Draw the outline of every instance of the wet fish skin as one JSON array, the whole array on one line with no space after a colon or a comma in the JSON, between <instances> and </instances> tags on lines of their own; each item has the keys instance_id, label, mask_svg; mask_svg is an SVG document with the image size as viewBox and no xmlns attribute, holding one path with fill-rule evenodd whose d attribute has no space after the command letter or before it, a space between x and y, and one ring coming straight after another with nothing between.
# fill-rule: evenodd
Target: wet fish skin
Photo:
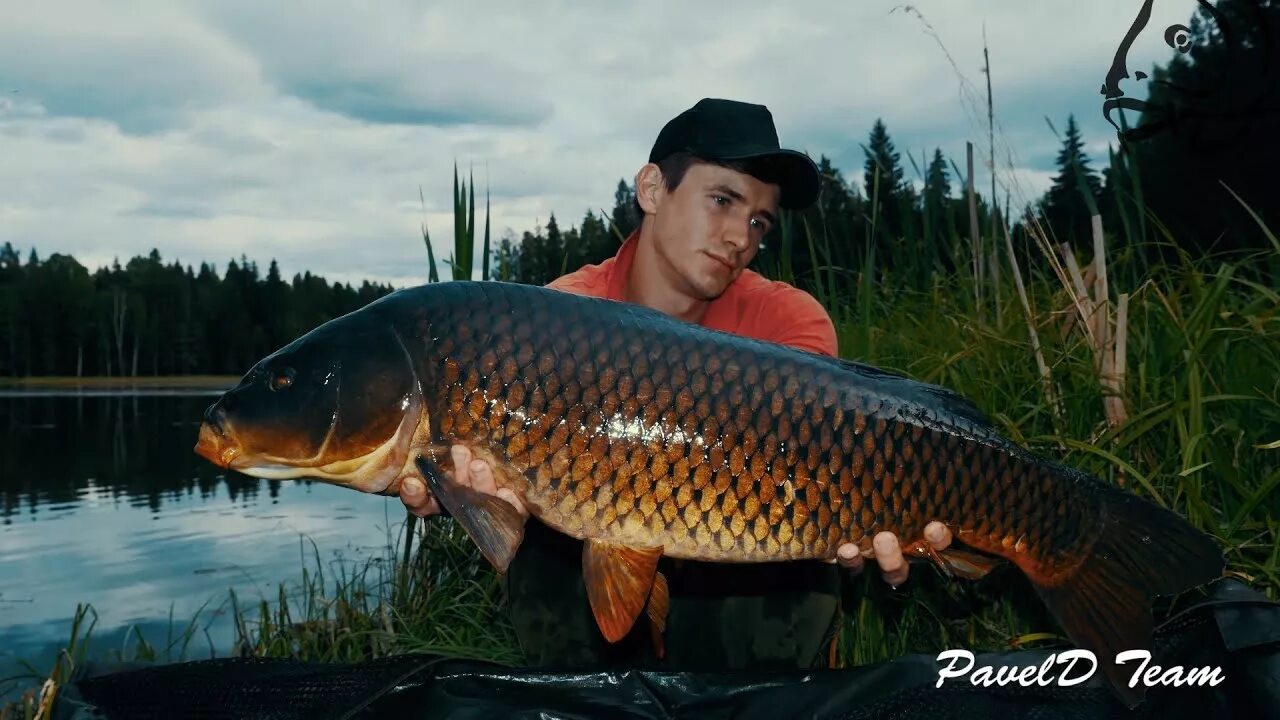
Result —
<instances>
[{"instance_id":1,"label":"wet fish skin","mask_svg":"<svg viewBox=\"0 0 1280 720\"><path fill-rule=\"evenodd\" d=\"M456 442L494 449L508 471L499 475L543 522L577 538L602 537L633 545L661 545L668 556L719 562L756 562L834 557L837 546L849 541L869 552L873 535L884 529L914 540L933 519L944 521L970 545L985 550L1035 551L1046 568L1066 558L1090 526L1091 504L1080 486L1056 478L1062 471L1003 439L971 404L952 393L864 366L696 327L627 305L600 312L598 301L523 293L519 289L458 285L448 301L431 306L467 308L458 312L432 312L424 372L440 378L427 405L435 433Z\"/></svg>"}]
</instances>

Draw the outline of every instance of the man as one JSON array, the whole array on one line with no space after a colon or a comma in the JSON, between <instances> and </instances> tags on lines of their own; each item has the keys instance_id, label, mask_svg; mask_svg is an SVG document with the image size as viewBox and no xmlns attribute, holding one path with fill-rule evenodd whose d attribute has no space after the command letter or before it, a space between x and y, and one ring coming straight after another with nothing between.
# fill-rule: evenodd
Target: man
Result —
<instances>
[{"instance_id":1,"label":"man","mask_svg":"<svg viewBox=\"0 0 1280 720\"><path fill-rule=\"evenodd\" d=\"M557 279L548 286L563 291L645 305L691 323L832 356L837 354L836 332L826 311L812 296L786 283L772 282L747 269L777 217L778 208L801 209L815 202L819 186L818 170L808 155L780 148L770 112L764 106L706 98L664 126L645 165L636 173L636 201L644 217L614 257ZM832 564L802 562L732 565L663 560L659 566L669 583L670 601L662 666L654 652L645 619L617 644L606 643L595 626L581 578L581 543L530 519L524 541L508 571L507 586L513 621L524 651L534 664L568 666L661 666L686 670L811 667L830 636L839 601L840 579ZM513 492L496 489L491 468L460 445L453 452L457 481L503 497L529 516ZM904 583L909 572L897 537L884 531L874 538L874 554L886 581L895 587ZM405 481L400 494L405 505L419 517L439 513L439 506L417 481ZM838 548L838 563L856 573L863 569L863 557L852 543ZM950 531L935 521L926 530L927 539L939 550L950 545Z\"/></svg>"}]
</instances>

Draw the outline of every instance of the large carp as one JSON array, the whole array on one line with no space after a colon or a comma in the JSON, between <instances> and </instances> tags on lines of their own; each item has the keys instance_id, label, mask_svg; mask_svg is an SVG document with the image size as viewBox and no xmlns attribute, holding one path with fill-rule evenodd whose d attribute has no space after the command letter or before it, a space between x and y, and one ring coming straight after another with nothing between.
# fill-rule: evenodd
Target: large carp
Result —
<instances>
[{"instance_id":1,"label":"large carp","mask_svg":"<svg viewBox=\"0 0 1280 720\"><path fill-rule=\"evenodd\" d=\"M640 306L529 286L488 282L449 282L401 290L317 328L262 360L206 412L196 451L219 465L260 478L312 478L372 493L396 495L405 477L419 476L498 570L504 572L523 537L523 520L508 502L449 481L450 445L462 442L493 464L497 486L511 489L539 521L585 542L583 562L589 601L602 633L612 642L626 634L646 607L660 634L667 600L658 556L733 563L833 558L841 543L855 543L869 557L873 535L887 529L903 539L907 550L971 577L984 571L978 556L1004 558L1026 574L1073 643L1092 652L1130 706L1143 698L1112 659L1121 651L1151 647L1153 596L1179 593L1220 576L1225 562L1219 546L1176 514L1070 468L1040 458L1005 438L971 403L950 391L864 365L693 326ZM961 546L937 554L922 537L931 520L944 521Z\"/></svg>"}]
</instances>

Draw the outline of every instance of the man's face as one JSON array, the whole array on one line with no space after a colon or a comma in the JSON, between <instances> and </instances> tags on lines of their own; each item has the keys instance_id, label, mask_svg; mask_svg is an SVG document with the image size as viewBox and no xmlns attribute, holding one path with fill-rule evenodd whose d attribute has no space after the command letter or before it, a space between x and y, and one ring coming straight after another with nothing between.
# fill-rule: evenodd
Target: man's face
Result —
<instances>
[{"instance_id":1,"label":"man's face","mask_svg":"<svg viewBox=\"0 0 1280 720\"><path fill-rule=\"evenodd\" d=\"M780 191L777 185L766 183L750 175L713 164L694 163L687 170L681 182L673 192L667 192L664 184L658 191L661 197L656 212L645 220L654 224L653 235L657 252L668 274L682 291L701 300L710 300L719 296L736 279L755 257L764 236L776 222Z\"/></svg>"}]
</instances>

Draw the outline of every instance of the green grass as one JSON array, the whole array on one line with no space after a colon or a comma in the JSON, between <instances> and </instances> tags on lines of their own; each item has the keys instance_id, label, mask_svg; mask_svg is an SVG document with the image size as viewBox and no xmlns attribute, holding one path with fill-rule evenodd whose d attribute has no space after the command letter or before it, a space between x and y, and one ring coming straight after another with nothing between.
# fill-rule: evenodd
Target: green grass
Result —
<instances>
[{"instance_id":1,"label":"green grass","mask_svg":"<svg viewBox=\"0 0 1280 720\"><path fill-rule=\"evenodd\" d=\"M438 519L413 525L419 543L407 566L396 562L393 545L386 546L384 555L369 559L357 570L326 578L317 551L313 569L304 568L301 582L291 586L281 585L273 602L264 598L247 605L231 596L237 636L234 656L290 657L302 660L349 662L406 652L421 652L507 663L520 662L513 631L502 612L502 592L499 578L487 567L475 546L452 520Z\"/></svg>"}]
</instances>

